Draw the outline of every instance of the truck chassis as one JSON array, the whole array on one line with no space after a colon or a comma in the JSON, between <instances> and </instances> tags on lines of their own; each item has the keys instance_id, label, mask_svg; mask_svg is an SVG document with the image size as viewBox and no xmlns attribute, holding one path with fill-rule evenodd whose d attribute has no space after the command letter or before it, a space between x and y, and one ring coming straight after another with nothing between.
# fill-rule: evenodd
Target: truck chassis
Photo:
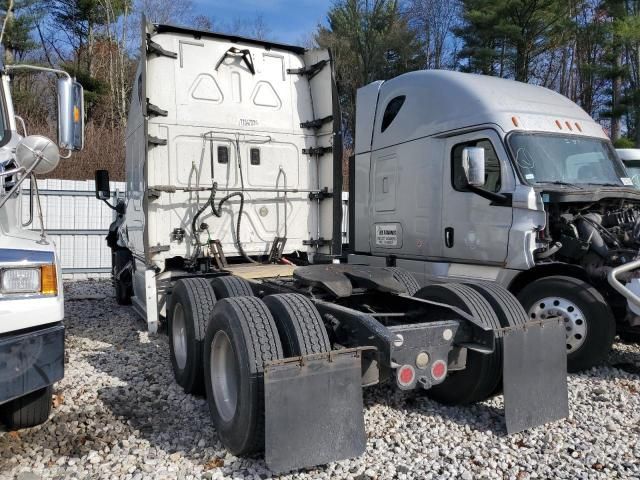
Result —
<instances>
[{"instance_id":1,"label":"truck chassis","mask_svg":"<svg viewBox=\"0 0 640 480\"><path fill-rule=\"evenodd\" d=\"M167 323L174 374L186 393L206 393L211 415L223 443L232 454L244 455L264 450L267 464L272 470L280 472L362 455L366 445L362 407L362 388L389 381L399 389L427 391L430 397L445 404L462 405L485 400L504 389L507 433L512 433L564 417L568 414L564 325L556 317L530 322L517 300L502 287L488 283L434 283L420 289L410 275L400 269L328 264L295 268L282 265L249 266L251 279L242 278L244 267L230 267L230 271L191 275L182 273L170 280ZM274 271L292 271L291 277L272 276ZM265 278L257 272L263 267Z\"/></svg>"}]
</instances>

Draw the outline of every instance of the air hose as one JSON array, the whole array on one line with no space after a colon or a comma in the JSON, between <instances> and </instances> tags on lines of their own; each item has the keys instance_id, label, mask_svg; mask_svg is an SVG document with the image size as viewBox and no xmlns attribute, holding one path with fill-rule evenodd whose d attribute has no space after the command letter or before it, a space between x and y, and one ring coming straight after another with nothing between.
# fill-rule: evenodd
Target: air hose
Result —
<instances>
[{"instance_id":1,"label":"air hose","mask_svg":"<svg viewBox=\"0 0 640 480\"><path fill-rule=\"evenodd\" d=\"M194 236L196 239L196 249L194 253L194 260L200 254L201 246L199 239L199 233L197 227L197 221L201 214L210 206L213 214L219 219L222 215L222 207L225 202L234 197L240 197L240 203L236 227L235 244L241 256L251 263L258 263L248 256L244 250L240 241L240 232L244 203L244 194L241 192L234 192L227 195L220 200L217 207L215 205L215 197L217 190L217 183L214 182L209 198L195 214L192 221L192 229Z\"/></svg>"}]
</instances>

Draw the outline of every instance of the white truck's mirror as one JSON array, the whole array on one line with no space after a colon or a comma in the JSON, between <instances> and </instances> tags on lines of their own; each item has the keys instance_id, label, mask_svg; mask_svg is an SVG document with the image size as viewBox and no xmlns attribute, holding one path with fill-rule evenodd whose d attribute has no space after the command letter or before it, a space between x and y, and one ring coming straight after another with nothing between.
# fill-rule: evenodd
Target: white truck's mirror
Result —
<instances>
[{"instance_id":1,"label":"white truck's mirror","mask_svg":"<svg viewBox=\"0 0 640 480\"><path fill-rule=\"evenodd\" d=\"M109 174L107 170L96 170L95 175L95 186L96 198L102 200L108 200L110 197L110 185Z\"/></svg>"},{"instance_id":2,"label":"white truck's mirror","mask_svg":"<svg viewBox=\"0 0 640 480\"><path fill-rule=\"evenodd\" d=\"M62 148L74 151L82 150L84 145L84 95L82 85L68 77L58 78L57 87L58 109L58 145Z\"/></svg>"},{"instance_id":3,"label":"white truck's mirror","mask_svg":"<svg viewBox=\"0 0 640 480\"><path fill-rule=\"evenodd\" d=\"M462 156L462 166L468 185L478 187L482 187L485 183L485 149L478 147L467 147L463 149Z\"/></svg>"},{"instance_id":4,"label":"white truck's mirror","mask_svg":"<svg viewBox=\"0 0 640 480\"><path fill-rule=\"evenodd\" d=\"M32 135L24 138L19 142L16 148L16 162L19 166L24 168L27 172L39 175L50 173L58 166L60 159L60 154L57 145L50 139L46 137L38 135Z\"/></svg>"}]
</instances>

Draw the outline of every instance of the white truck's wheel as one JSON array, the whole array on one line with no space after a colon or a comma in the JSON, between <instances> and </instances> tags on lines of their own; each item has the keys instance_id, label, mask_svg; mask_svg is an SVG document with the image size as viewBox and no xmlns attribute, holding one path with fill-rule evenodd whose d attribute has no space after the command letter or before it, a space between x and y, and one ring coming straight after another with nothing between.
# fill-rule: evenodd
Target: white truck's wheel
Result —
<instances>
[{"instance_id":1,"label":"white truck's wheel","mask_svg":"<svg viewBox=\"0 0 640 480\"><path fill-rule=\"evenodd\" d=\"M47 420L50 414L52 405L52 394L53 388L51 385L11 401L4 405L0 406L0 415L4 423L8 429L13 430L32 427L42 424Z\"/></svg>"},{"instance_id":2,"label":"white truck's wheel","mask_svg":"<svg viewBox=\"0 0 640 480\"><path fill-rule=\"evenodd\" d=\"M494 352L490 354L484 354L468 349L466 368L462 370L450 372L443 382L430 388L426 393L432 398L442 403L455 405L472 403L489 398L498 387L502 376L502 341L497 338ZM470 286L453 283L429 285L416 292L415 297L431 300L454 306L472 315L490 328L497 329L501 327L499 319L491 305L483 295Z\"/></svg>"},{"instance_id":3,"label":"white truck's wheel","mask_svg":"<svg viewBox=\"0 0 640 480\"><path fill-rule=\"evenodd\" d=\"M209 316L216 302L216 297L208 281L201 278L190 278L177 281L171 295L168 308L168 331L171 362L176 380L186 393L200 393L204 392L202 360L202 344Z\"/></svg>"},{"instance_id":4,"label":"white truck's wheel","mask_svg":"<svg viewBox=\"0 0 640 480\"><path fill-rule=\"evenodd\" d=\"M306 297L300 294L278 294L265 297L264 301L274 317L282 343L284 356L288 357L327 352L331 350L331 346L326 329L321 317L314 304Z\"/></svg>"},{"instance_id":5,"label":"white truck's wheel","mask_svg":"<svg viewBox=\"0 0 640 480\"><path fill-rule=\"evenodd\" d=\"M264 389L263 378L265 362L283 358L282 347L274 320L266 305L260 299L253 297L234 297L221 300L216 304L207 327L204 345L204 364L206 396L212 420L222 442L233 455L244 455L264 449Z\"/></svg>"},{"instance_id":6,"label":"white truck's wheel","mask_svg":"<svg viewBox=\"0 0 640 480\"><path fill-rule=\"evenodd\" d=\"M401 268L395 267L385 267L385 270L390 271L393 275L394 279L404 286L408 295L414 295L421 287L419 283L411 273Z\"/></svg>"},{"instance_id":7,"label":"white truck's wheel","mask_svg":"<svg viewBox=\"0 0 640 480\"><path fill-rule=\"evenodd\" d=\"M243 278L232 276L223 276L221 277L217 277L211 280L211 285L216 295L216 298L220 300L226 298L241 296L255 296L248 281Z\"/></svg>"},{"instance_id":8,"label":"white truck's wheel","mask_svg":"<svg viewBox=\"0 0 640 480\"><path fill-rule=\"evenodd\" d=\"M563 318L567 334L566 346L568 355L567 360L568 371L574 372L590 368L603 362L611 348L615 335L615 319L611 310L603 296L591 285L574 277L552 276L539 279L529 284L516 295L532 320L558 316Z\"/></svg>"}]
</instances>

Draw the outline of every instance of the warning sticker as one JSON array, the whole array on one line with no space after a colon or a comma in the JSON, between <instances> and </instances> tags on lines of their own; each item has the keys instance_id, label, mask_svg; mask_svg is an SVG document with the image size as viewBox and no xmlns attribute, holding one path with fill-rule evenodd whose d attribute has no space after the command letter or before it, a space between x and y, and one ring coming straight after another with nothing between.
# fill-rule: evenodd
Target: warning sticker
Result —
<instances>
[{"instance_id":1,"label":"warning sticker","mask_svg":"<svg viewBox=\"0 0 640 480\"><path fill-rule=\"evenodd\" d=\"M621 180L624 186L630 186L634 185L632 180L630 178L626 177L622 177Z\"/></svg>"},{"instance_id":2,"label":"warning sticker","mask_svg":"<svg viewBox=\"0 0 640 480\"><path fill-rule=\"evenodd\" d=\"M400 234L399 229L399 224L395 223L390 224L376 224L376 245L384 247L399 247L399 238Z\"/></svg>"}]
</instances>

